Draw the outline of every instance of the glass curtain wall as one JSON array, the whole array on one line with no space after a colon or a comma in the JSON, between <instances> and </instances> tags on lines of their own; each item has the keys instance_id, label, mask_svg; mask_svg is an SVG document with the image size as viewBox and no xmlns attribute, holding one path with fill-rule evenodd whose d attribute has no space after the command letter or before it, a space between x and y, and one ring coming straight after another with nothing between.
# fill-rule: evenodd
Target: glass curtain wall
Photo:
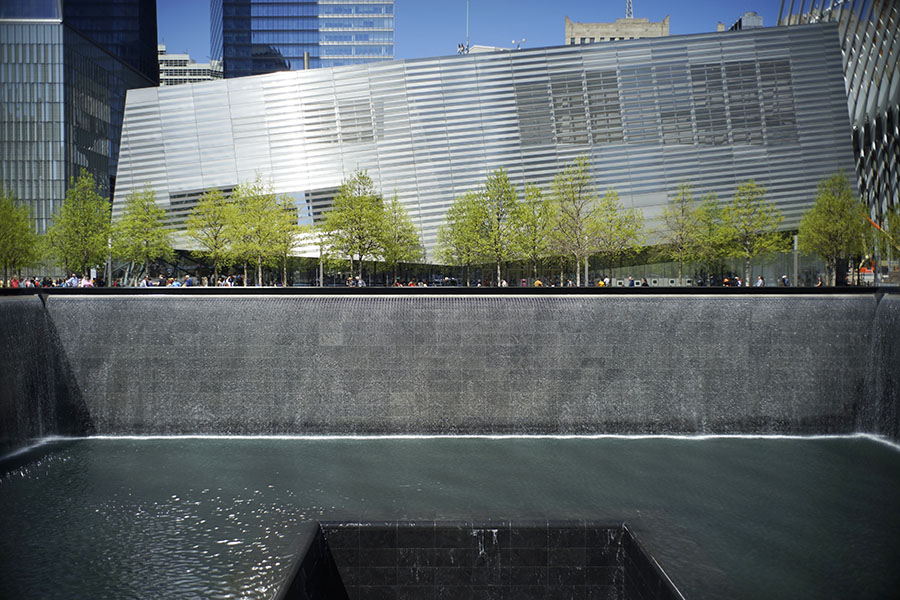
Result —
<instances>
[{"instance_id":1,"label":"glass curtain wall","mask_svg":"<svg viewBox=\"0 0 900 600\"><path fill-rule=\"evenodd\" d=\"M306 1L262 0L213 0L211 7L211 58L224 60L224 77L230 78L304 68L303 53L309 53L311 68L365 63L393 59L393 1L379 2Z\"/></svg>"}]
</instances>

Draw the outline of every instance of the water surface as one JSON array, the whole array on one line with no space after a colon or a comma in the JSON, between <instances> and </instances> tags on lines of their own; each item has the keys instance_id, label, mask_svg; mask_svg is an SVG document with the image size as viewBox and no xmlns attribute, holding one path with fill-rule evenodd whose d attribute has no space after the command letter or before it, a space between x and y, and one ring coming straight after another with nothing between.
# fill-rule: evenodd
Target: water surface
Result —
<instances>
[{"instance_id":1,"label":"water surface","mask_svg":"<svg viewBox=\"0 0 900 600\"><path fill-rule=\"evenodd\" d=\"M89 439L56 443L47 456L0 479L0 598L142 597L271 598L299 551L298 540L311 520L483 520L586 519L628 522L687 598L895 598L900 583L896 562L900 551L900 451L868 438L790 439L553 438L295 439L237 438Z\"/></svg>"}]
</instances>

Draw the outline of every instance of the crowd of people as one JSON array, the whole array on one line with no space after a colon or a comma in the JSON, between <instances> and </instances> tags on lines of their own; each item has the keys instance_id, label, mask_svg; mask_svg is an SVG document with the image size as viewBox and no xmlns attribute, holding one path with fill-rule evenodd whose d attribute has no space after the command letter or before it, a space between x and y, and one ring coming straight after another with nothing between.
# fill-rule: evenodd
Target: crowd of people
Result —
<instances>
[{"instance_id":1,"label":"crowd of people","mask_svg":"<svg viewBox=\"0 0 900 600\"><path fill-rule=\"evenodd\" d=\"M137 287L241 287L245 285L242 275L220 275L214 282L212 277L199 276L187 274L181 277L172 277L161 274L155 277L146 275L138 282ZM106 287L106 283L102 278L80 277L73 272L69 278L32 277L19 278L14 276L4 283L0 278L1 287L16 288L79 288ZM709 282L712 286L743 287L747 286L740 276L734 275L715 282ZM390 287L429 287L429 282L419 279L411 279L406 284L397 277ZM638 281L629 276L626 281L618 283L627 287L647 287L651 285L644 276ZM356 276L349 276L344 284L348 287L367 287L366 279ZM454 278L445 277L431 282L432 286L460 286L460 282ZM545 287L544 282L538 277L532 281L522 278L519 283L519 287ZM609 276L599 276L594 285L598 287L610 287L613 283ZM791 287L791 280L784 274L776 284L781 287ZM766 287L767 283L763 275L758 275L753 287ZM112 281L111 287L124 287L128 285L118 278ZM571 279L568 279L559 287L576 287ZM501 279L498 287L511 287L506 279ZM823 282L819 275L813 287L823 287ZM472 283L476 287L484 286L479 279ZM557 284L551 281L548 287L557 287Z\"/></svg>"}]
</instances>

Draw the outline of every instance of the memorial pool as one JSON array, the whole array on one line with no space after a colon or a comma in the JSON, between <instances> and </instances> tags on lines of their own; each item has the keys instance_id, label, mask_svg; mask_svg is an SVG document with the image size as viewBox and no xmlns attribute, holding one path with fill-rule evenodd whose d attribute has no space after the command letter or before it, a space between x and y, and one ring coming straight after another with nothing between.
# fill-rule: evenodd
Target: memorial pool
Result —
<instances>
[{"instance_id":1,"label":"memorial pool","mask_svg":"<svg viewBox=\"0 0 900 600\"><path fill-rule=\"evenodd\" d=\"M888 598L900 588L900 575L895 567L900 548L900 450L868 436L817 438L531 437L258 438L254 437L91 438L50 442L41 458L0 478L0 597L70 598L86 593L92 597L177 597L270 598L282 583L299 552L298 540L309 523L320 520L517 520L551 519L623 521L637 532L686 598Z\"/></svg>"}]
</instances>

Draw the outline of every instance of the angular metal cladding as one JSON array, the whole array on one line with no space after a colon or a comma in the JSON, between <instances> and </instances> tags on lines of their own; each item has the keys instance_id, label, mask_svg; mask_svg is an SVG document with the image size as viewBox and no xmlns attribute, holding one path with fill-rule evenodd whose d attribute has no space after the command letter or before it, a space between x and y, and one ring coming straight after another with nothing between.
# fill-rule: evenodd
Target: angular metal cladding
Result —
<instances>
[{"instance_id":1,"label":"angular metal cladding","mask_svg":"<svg viewBox=\"0 0 900 600\"><path fill-rule=\"evenodd\" d=\"M357 169L367 170L384 196L396 193L421 231L430 259L446 210L460 193L480 187L489 173L502 166L520 191L526 181L547 189L558 170L580 155L590 156L596 190L615 188L626 207L640 208L651 226L681 182L693 184L696 193L713 192L726 201L740 182L751 178L762 184L785 216L784 228L795 228L803 211L813 203L819 179L841 170L849 172L854 163L836 22L793 28L774 28L421 59L280 73L128 93L113 214L119 218L127 193L150 185L177 231L203 191L215 188L227 191L258 176L272 183L274 193L293 195L303 220L318 220L343 180Z\"/></svg>"}]
</instances>

